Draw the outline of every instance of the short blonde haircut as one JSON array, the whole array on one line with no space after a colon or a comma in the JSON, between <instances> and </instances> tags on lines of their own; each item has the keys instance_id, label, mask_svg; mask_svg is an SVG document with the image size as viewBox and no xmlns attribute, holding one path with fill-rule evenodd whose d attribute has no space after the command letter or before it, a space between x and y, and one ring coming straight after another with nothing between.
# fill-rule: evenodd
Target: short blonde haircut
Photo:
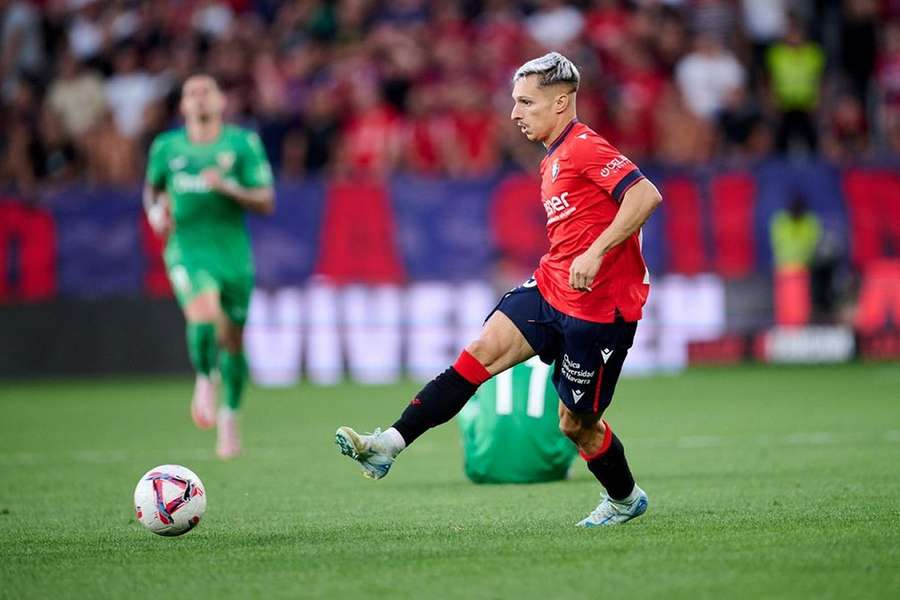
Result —
<instances>
[{"instance_id":1,"label":"short blonde haircut","mask_svg":"<svg viewBox=\"0 0 900 600\"><path fill-rule=\"evenodd\" d=\"M542 87L559 84L568 84L573 91L577 91L580 83L580 74L574 63L564 56L557 52L551 52L545 55L526 62L516 71L513 77L513 82L530 75L539 75L539 86Z\"/></svg>"}]
</instances>

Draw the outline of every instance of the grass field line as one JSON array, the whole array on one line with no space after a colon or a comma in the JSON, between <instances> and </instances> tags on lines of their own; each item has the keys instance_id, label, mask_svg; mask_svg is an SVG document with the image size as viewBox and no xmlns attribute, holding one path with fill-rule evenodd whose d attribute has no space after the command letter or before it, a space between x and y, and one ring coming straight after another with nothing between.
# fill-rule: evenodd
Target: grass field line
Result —
<instances>
[{"instance_id":1,"label":"grass field line","mask_svg":"<svg viewBox=\"0 0 900 600\"><path fill-rule=\"evenodd\" d=\"M832 445L844 443L885 445L900 443L900 430L889 430L879 433L796 432L777 435L764 434L752 436L683 436L676 438L633 438L629 440L629 446L646 448L680 450L744 446L767 447ZM69 462L84 464L119 464L144 459L148 456L170 455L170 451L159 448L149 448L145 451L117 449L95 450L73 450L61 452L0 452L0 466L36 466ZM276 447L254 446L246 449L245 453L255 459L280 459L289 455L296 447ZM182 462L213 460L214 456L213 450L197 448L183 448L178 451L178 460Z\"/></svg>"}]
</instances>

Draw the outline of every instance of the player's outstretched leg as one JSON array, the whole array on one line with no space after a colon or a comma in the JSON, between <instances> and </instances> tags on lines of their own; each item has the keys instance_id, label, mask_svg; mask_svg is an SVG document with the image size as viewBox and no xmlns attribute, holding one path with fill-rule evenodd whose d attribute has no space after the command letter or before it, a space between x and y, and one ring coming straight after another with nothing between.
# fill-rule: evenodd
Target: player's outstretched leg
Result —
<instances>
[{"instance_id":1,"label":"player's outstretched leg","mask_svg":"<svg viewBox=\"0 0 900 600\"><path fill-rule=\"evenodd\" d=\"M380 479L387 474L397 455L429 428L445 423L458 413L475 392L480 384L491 376L483 364L465 349L455 364L427 384L414 398L394 425L384 432L377 429L371 434L360 435L349 427L339 427L334 438L342 453L360 463L364 475L372 479Z\"/></svg>"},{"instance_id":2,"label":"player's outstretched leg","mask_svg":"<svg viewBox=\"0 0 900 600\"><path fill-rule=\"evenodd\" d=\"M200 429L209 429L216 425L217 387L217 381L215 371L217 351L215 328L212 322L194 321L187 321L187 341L190 358L196 373L196 378L191 407L191 414L194 422Z\"/></svg>"},{"instance_id":3,"label":"player's outstretched leg","mask_svg":"<svg viewBox=\"0 0 900 600\"><path fill-rule=\"evenodd\" d=\"M225 402L219 409L217 437L217 455L223 459L230 459L240 454L241 450L238 421L238 415L248 376L248 366L241 341L242 335L242 328L229 322L224 327L225 331L222 335L222 346L219 351L219 371L223 385Z\"/></svg>"},{"instance_id":4,"label":"player's outstretched leg","mask_svg":"<svg viewBox=\"0 0 900 600\"><path fill-rule=\"evenodd\" d=\"M383 432L377 429L371 434L360 434L348 427L340 427L335 434L335 441L341 452L359 463L364 475L372 479L379 479L387 475L397 455L427 430L447 422L461 410L482 383L497 373L534 356L534 351L510 319L501 312L495 312L488 320L479 338L465 349L454 364L427 384L412 400L392 427Z\"/></svg>"}]
</instances>

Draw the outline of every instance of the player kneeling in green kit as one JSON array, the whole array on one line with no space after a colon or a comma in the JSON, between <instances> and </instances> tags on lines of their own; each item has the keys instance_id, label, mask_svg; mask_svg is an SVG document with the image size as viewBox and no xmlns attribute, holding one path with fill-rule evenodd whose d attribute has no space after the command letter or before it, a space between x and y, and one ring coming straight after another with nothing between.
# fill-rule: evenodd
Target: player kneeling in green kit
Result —
<instances>
[{"instance_id":1,"label":"player kneeling in green kit","mask_svg":"<svg viewBox=\"0 0 900 600\"><path fill-rule=\"evenodd\" d=\"M475 483L528 483L554 481L564 479L577 452L576 446L560 432L557 413L558 397L551 378L552 367L534 357L503 372L482 386L458 416L464 450L466 476Z\"/></svg>"},{"instance_id":2,"label":"player kneeling in green kit","mask_svg":"<svg viewBox=\"0 0 900 600\"><path fill-rule=\"evenodd\" d=\"M254 264L245 218L246 211L270 214L274 209L273 175L261 143L256 133L222 123L226 100L216 81L208 75L194 75L184 82L180 107L186 127L160 134L151 145L143 200L151 227L165 239L164 258L169 278L187 322L187 341L190 358L197 375L191 410L195 423L204 430L218 424L217 455L226 460L241 452L236 416L249 372L241 340L254 281ZM225 390L225 404L216 415L219 378Z\"/></svg>"}]
</instances>

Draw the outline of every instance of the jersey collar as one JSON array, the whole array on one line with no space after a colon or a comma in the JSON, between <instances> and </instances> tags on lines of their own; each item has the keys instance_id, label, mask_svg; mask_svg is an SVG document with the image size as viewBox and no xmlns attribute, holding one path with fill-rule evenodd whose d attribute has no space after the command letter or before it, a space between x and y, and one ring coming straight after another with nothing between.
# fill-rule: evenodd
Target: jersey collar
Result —
<instances>
[{"instance_id":1,"label":"jersey collar","mask_svg":"<svg viewBox=\"0 0 900 600\"><path fill-rule=\"evenodd\" d=\"M573 128L578 122L578 118L573 118L566 127L554 141L547 149L547 156L550 156L558 147L562 143Z\"/></svg>"}]
</instances>

